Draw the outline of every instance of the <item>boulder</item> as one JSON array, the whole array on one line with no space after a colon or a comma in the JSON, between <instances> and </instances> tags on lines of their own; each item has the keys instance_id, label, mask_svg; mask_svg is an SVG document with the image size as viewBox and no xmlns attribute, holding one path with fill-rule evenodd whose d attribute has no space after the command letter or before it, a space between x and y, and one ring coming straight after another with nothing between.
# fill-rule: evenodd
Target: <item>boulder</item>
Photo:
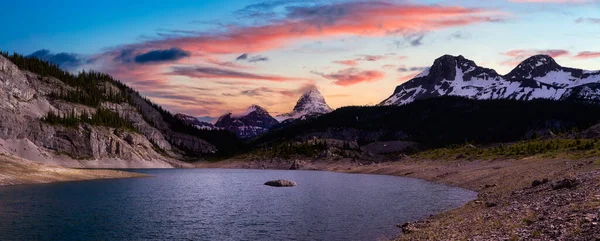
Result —
<instances>
[{"instance_id":1,"label":"boulder","mask_svg":"<svg viewBox=\"0 0 600 241\"><path fill-rule=\"evenodd\" d=\"M296 182L289 180L275 180L273 181L268 181L264 183L264 185L276 187L292 187L297 185Z\"/></svg>"}]
</instances>

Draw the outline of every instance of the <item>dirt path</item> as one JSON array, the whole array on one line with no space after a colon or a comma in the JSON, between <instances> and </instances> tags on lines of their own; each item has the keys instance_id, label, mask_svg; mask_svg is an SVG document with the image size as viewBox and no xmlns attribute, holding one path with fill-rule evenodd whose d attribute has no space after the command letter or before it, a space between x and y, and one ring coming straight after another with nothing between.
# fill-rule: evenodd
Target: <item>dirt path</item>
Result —
<instances>
[{"instance_id":1,"label":"dirt path","mask_svg":"<svg viewBox=\"0 0 600 241\"><path fill-rule=\"evenodd\" d=\"M145 177L146 175L113 170L94 170L74 169L48 165L44 165L27 160L5 153L0 153L0 186L13 185L46 183L66 181L75 181L99 179L131 178L136 177Z\"/></svg>"},{"instance_id":2,"label":"dirt path","mask_svg":"<svg viewBox=\"0 0 600 241\"><path fill-rule=\"evenodd\" d=\"M306 169L353 173L379 174L412 177L465 188L479 192L478 199L468 203L460 208L436 215L426 220L405 224L399 240L600 240L600 161L596 159L582 159L578 160L556 159L525 158L517 160L469 161L442 161L406 160L395 162L366 164L348 160L336 161L296 161L300 169ZM292 161L262 161L229 160L220 162L196 164L202 168L220 168L289 169L292 165ZM536 185L531 185L537 180Z\"/></svg>"}]
</instances>

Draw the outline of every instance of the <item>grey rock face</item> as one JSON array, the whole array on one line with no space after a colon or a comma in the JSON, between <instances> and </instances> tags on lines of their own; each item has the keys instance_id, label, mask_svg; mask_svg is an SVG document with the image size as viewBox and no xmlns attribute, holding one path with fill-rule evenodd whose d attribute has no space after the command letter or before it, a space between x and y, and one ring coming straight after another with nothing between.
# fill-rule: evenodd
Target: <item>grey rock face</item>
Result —
<instances>
[{"instance_id":1,"label":"grey rock face","mask_svg":"<svg viewBox=\"0 0 600 241\"><path fill-rule=\"evenodd\" d=\"M145 117L145 120L149 120L154 128L160 131L164 137L165 140L172 145L178 146L178 148L182 148L193 151L197 153L213 153L217 151L216 147L202 139L189 135L172 131L170 125L164 121L160 113L149 104L145 100L138 96L134 96L134 102L138 107L141 118L141 116Z\"/></svg>"},{"instance_id":2,"label":"grey rock face","mask_svg":"<svg viewBox=\"0 0 600 241\"><path fill-rule=\"evenodd\" d=\"M139 133L128 130L83 124L75 128L47 124L40 119L50 111L57 113L68 113L72 111L79 113L86 112L92 114L96 112L95 108L47 98L47 95L61 88L68 89L72 88L55 78L42 78L36 74L20 70L6 58L0 56L0 139L4 141L17 140L27 140L41 151L69 157L81 164L81 167L162 167L185 166L185 164L172 158L178 155L172 143L205 153L210 153L216 150L212 145L198 138L179 133L174 133L151 106L147 105L140 107L145 110L148 118L144 117L136 108L126 103L103 103L102 107L117 112L124 118L132 122ZM105 81L103 90L111 89L113 94L120 89ZM159 129L148 123L146 119L154 120ZM162 155L159 151L168 152L168 156ZM138 101L145 101L138 97ZM11 147L0 147L6 149Z\"/></svg>"}]
</instances>

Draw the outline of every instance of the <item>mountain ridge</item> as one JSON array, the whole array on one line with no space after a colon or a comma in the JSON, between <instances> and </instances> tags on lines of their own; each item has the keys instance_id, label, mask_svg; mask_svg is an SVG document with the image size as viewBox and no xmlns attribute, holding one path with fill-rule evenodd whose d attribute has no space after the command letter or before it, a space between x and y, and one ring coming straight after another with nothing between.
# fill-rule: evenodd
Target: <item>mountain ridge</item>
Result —
<instances>
[{"instance_id":1,"label":"mountain ridge","mask_svg":"<svg viewBox=\"0 0 600 241\"><path fill-rule=\"evenodd\" d=\"M189 127L167 111L143 97L136 91L108 75L92 71L75 74L62 70L58 66L39 59L1 52L0 62L0 141L9 143L0 150L39 162L71 167L154 168L177 167L185 167L190 165L181 161L190 156L201 158L229 148L223 143L234 146L238 144L229 137L229 133L218 131L204 131Z\"/></svg>"},{"instance_id":2,"label":"mountain ridge","mask_svg":"<svg viewBox=\"0 0 600 241\"><path fill-rule=\"evenodd\" d=\"M459 96L477 99L505 99L528 100L540 98L559 100L564 99L578 99L594 101L600 100L600 90L595 84L600 82L600 71L593 71L562 67L549 55L534 55L524 60L506 75L500 75L495 70L479 66L473 61L465 58L461 55L457 56L445 55L434 61L433 65L417 75L412 79L396 87L393 94L378 105L401 105L409 103L415 100L445 96Z\"/></svg>"},{"instance_id":3,"label":"mountain ridge","mask_svg":"<svg viewBox=\"0 0 600 241\"><path fill-rule=\"evenodd\" d=\"M253 104L247 108L243 113L228 113L218 118L218 119L214 125L215 127L230 131L236 134L239 138L248 139L259 135L268 132L270 128L278 124L278 121L270 115L268 111L259 105Z\"/></svg>"}]
</instances>

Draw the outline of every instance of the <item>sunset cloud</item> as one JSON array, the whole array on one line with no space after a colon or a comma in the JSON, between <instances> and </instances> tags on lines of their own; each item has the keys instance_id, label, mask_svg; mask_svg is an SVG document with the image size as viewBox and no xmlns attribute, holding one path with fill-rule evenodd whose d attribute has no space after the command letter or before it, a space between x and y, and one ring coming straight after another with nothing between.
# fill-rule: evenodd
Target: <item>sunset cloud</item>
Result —
<instances>
[{"instance_id":1,"label":"sunset cloud","mask_svg":"<svg viewBox=\"0 0 600 241\"><path fill-rule=\"evenodd\" d=\"M584 52L579 52L578 54L574 56L574 58L583 59L589 59L596 58L600 58L600 52L582 51Z\"/></svg>"},{"instance_id":2,"label":"sunset cloud","mask_svg":"<svg viewBox=\"0 0 600 241\"><path fill-rule=\"evenodd\" d=\"M334 63L349 66L356 66L361 62L365 62L365 61L369 62L373 62L381 60L386 58L389 56L381 55L362 55L358 58L346 60L334 61L332 62Z\"/></svg>"},{"instance_id":3,"label":"sunset cloud","mask_svg":"<svg viewBox=\"0 0 600 241\"><path fill-rule=\"evenodd\" d=\"M373 70L369 70L363 71L356 68L350 68L342 70L335 73L325 74L316 72L312 72L330 80L334 80L334 84L342 86L348 86L357 84L362 83L374 82L383 79L386 73L379 71Z\"/></svg>"},{"instance_id":4,"label":"sunset cloud","mask_svg":"<svg viewBox=\"0 0 600 241\"><path fill-rule=\"evenodd\" d=\"M402 34L411 35L425 31L430 31L452 27L488 22L494 22L502 19L503 13L482 9L451 6L404 4L398 4L383 2L346 2L327 5L309 6L287 6L287 13L283 19L279 19L264 25L256 26L229 27L225 31L161 39L123 46L120 48L141 50L148 49L162 49L174 47L189 50L194 49L206 54L232 54L242 47L249 52L257 52L280 48L292 42L309 38L324 38L349 35L372 36L382 36L390 34Z\"/></svg>"},{"instance_id":5,"label":"sunset cloud","mask_svg":"<svg viewBox=\"0 0 600 241\"><path fill-rule=\"evenodd\" d=\"M266 87L261 87L243 90L237 95L242 95L254 97L271 97L275 94L294 99L308 91L308 90L316 88L313 82L301 85L295 89L280 88ZM236 94L228 94L231 96L236 96Z\"/></svg>"},{"instance_id":6,"label":"sunset cloud","mask_svg":"<svg viewBox=\"0 0 600 241\"><path fill-rule=\"evenodd\" d=\"M526 58L535 55L548 55L554 58L569 55L569 51L561 49L548 49L546 50L514 50L503 53L502 54L507 56L514 57Z\"/></svg>"},{"instance_id":7,"label":"sunset cloud","mask_svg":"<svg viewBox=\"0 0 600 241\"><path fill-rule=\"evenodd\" d=\"M531 49L533 50L526 50L523 49L519 50L512 50L501 54L512 58L501 63L504 65L512 66L518 64L525 59L535 55L547 55L553 58L564 57L569 56L570 52L566 50L560 49L555 49L537 50Z\"/></svg>"},{"instance_id":8,"label":"sunset cloud","mask_svg":"<svg viewBox=\"0 0 600 241\"><path fill-rule=\"evenodd\" d=\"M218 68L206 67L173 67L171 72L167 75L173 75L186 76L190 78L211 79L231 79L254 80L258 80L278 82L293 81L304 81L309 80L304 78L297 78L269 75L256 74L252 73L238 71Z\"/></svg>"}]
</instances>

